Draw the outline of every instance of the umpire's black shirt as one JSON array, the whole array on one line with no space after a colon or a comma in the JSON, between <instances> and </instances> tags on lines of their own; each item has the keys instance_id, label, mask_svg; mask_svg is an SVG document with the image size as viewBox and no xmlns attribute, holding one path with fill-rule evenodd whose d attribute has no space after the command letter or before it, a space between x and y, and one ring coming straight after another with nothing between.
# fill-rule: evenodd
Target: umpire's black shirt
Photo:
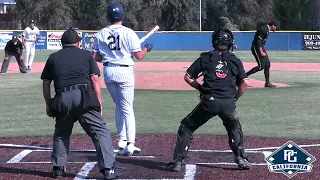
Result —
<instances>
[{"instance_id":1,"label":"umpire's black shirt","mask_svg":"<svg viewBox=\"0 0 320 180\"><path fill-rule=\"evenodd\" d=\"M204 82L202 86L204 90L202 94L205 95L209 95L216 98L234 98L236 94L237 88L240 84L244 78L248 78L244 70L242 62L236 57L233 53L226 51L222 53L217 51L211 51L207 52L201 53L200 57L187 69L187 73L189 74L191 78L197 78L200 73L203 72Z\"/></svg>"},{"instance_id":2,"label":"umpire's black shirt","mask_svg":"<svg viewBox=\"0 0 320 180\"><path fill-rule=\"evenodd\" d=\"M17 44L15 45L14 46L13 40L9 40L11 41L8 41L5 47L5 53L6 51L8 55L11 55L19 53L21 56L22 54L23 48L22 44L20 40L17 40Z\"/></svg>"},{"instance_id":3,"label":"umpire's black shirt","mask_svg":"<svg viewBox=\"0 0 320 180\"><path fill-rule=\"evenodd\" d=\"M100 71L96 62L92 57L91 53L89 51L81 49L72 46L68 46L50 55L47 61L41 76L41 79L52 80L54 81L54 86L56 91L61 90L65 87L74 85L79 84L87 84L92 85L91 80L91 75L95 74L100 76Z\"/></svg>"},{"instance_id":4,"label":"umpire's black shirt","mask_svg":"<svg viewBox=\"0 0 320 180\"><path fill-rule=\"evenodd\" d=\"M267 24L263 25L262 25L258 27L254 37L254 39L252 43L255 47L256 49L260 49L258 48L262 47L264 48L264 46L269 35L269 28Z\"/></svg>"}]
</instances>

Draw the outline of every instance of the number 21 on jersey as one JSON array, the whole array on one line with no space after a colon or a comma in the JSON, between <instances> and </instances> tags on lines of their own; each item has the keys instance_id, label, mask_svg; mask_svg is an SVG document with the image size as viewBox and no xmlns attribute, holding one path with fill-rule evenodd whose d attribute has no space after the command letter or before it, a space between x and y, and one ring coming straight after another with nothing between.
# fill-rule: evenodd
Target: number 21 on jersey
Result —
<instances>
[{"instance_id":1,"label":"number 21 on jersey","mask_svg":"<svg viewBox=\"0 0 320 180\"><path fill-rule=\"evenodd\" d=\"M119 43L120 38L119 40L119 35L115 34L117 35L111 35L106 39L108 40L107 43L108 46L111 51L118 50L120 50L120 44L119 46L120 41Z\"/></svg>"}]
</instances>

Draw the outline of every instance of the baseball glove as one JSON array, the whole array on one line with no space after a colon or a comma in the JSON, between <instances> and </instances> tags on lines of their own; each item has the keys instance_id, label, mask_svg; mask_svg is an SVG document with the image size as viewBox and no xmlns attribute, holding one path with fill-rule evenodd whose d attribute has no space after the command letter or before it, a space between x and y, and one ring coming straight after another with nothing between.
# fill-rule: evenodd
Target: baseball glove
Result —
<instances>
[{"instance_id":1,"label":"baseball glove","mask_svg":"<svg viewBox=\"0 0 320 180\"><path fill-rule=\"evenodd\" d=\"M97 62L101 62L103 58L101 54L98 52L96 53L95 54L95 59Z\"/></svg>"}]
</instances>

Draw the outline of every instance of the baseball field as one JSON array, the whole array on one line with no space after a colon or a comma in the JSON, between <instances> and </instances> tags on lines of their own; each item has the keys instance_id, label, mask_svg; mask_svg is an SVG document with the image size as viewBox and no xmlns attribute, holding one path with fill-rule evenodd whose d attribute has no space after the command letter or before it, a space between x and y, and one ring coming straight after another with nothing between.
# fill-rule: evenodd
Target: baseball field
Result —
<instances>
[{"instance_id":1,"label":"baseball field","mask_svg":"<svg viewBox=\"0 0 320 180\"><path fill-rule=\"evenodd\" d=\"M195 107L199 100L197 91L192 89L184 82L183 77L186 69L199 55L200 51L153 51L143 60L136 63L135 67L136 77L135 110L137 129L137 146L141 148L142 152L130 157L116 156L118 166L125 167L129 170L121 179L160 179L211 180L228 179L244 180L271 179L284 180L289 178L282 174L269 172L265 158L289 140L293 141L316 158L311 172L298 174L291 179L315 180L320 178L320 115L319 111L320 73L320 52L314 51L269 51L269 57L271 61L271 81L276 84L279 88L264 88L264 76L262 71L250 76L250 87L237 103L238 115L242 124L248 156L254 168L244 171L238 170L228 145L228 139L221 120L217 117L212 118L209 122L197 130L189 151L189 161L186 166L186 170L180 173L173 173L164 171L160 168L171 160L175 141L175 137L180 121ZM48 117L45 112L45 105L42 94L42 83L40 76L46 60L52 51L37 51L32 72L27 74L20 74L14 58L12 58L8 73L0 76L0 179L51 179L51 170L50 153L52 145L52 136L54 129L54 119ZM93 143L76 122L71 139L71 150L66 179L97 179L101 176L98 171ZM116 132L114 117L115 106L101 78L103 88L104 117L113 134ZM257 65L250 51L235 51L236 55L242 60L246 71ZM116 136L112 136L116 147Z\"/></svg>"}]
</instances>

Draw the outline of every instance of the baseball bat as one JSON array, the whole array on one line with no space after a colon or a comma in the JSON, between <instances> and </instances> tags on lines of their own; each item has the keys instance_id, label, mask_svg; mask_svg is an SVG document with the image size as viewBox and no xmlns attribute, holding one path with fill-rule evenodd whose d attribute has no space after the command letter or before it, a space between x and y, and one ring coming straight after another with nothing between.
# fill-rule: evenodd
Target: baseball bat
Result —
<instances>
[{"instance_id":1,"label":"baseball bat","mask_svg":"<svg viewBox=\"0 0 320 180\"><path fill-rule=\"evenodd\" d=\"M155 32L158 30L159 30L160 27L157 25L155 27L148 32L145 36L140 39L140 43L142 43L147 39Z\"/></svg>"}]
</instances>

